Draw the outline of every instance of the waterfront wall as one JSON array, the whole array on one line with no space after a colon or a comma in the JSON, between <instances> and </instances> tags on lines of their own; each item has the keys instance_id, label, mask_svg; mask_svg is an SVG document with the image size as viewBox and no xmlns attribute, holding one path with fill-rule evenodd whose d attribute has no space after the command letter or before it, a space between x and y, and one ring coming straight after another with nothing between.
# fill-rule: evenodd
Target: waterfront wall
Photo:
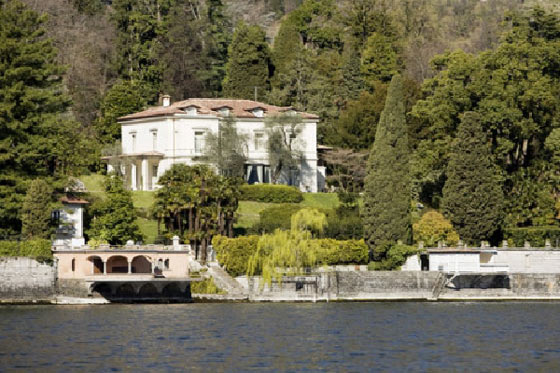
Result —
<instances>
[{"instance_id":1,"label":"waterfront wall","mask_svg":"<svg viewBox=\"0 0 560 373\"><path fill-rule=\"evenodd\" d=\"M306 301L401 300L492 300L525 299L560 299L560 274L525 273L505 274L473 274L456 276L440 272L418 271L399 272L395 271L360 271L333 272L307 276L285 277L281 284L273 281L272 286L261 286L262 279L258 277L249 278L241 277L236 279L247 289L250 301Z\"/></svg>"},{"instance_id":2,"label":"waterfront wall","mask_svg":"<svg viewBox=\"0 0 560 373\"><path fill-rule=\"evenodd\" d=\"M5 301L21 302L34 301L51 301L54 297L55 293L56 275L56 266L48 263L41 263L33 259L25 257L0 257L0 300Z\"/></svg>"}]
</instances>

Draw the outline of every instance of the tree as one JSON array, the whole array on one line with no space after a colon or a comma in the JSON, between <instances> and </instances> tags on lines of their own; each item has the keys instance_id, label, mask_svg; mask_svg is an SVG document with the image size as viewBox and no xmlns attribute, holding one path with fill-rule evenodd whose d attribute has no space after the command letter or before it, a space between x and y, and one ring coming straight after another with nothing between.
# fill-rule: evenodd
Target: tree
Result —
<instances>
[{"instance_id":1,"label":"tree","mask_svg":"<svg viewBox=\"0 0 560 373\"><path fill-rule=\"evenodd\" d=\"M494 234L500 230L503 216L503 195L496 168L493 163L485 134L481 128L481 116L470 111L464 114L458 129L457 138L452 151L447 169L447 178L443 191L443 212L451 221L462 240L470 244L477 244L481 240L489 240L494 238Z\"/></svg>"},{"instance_id":2,"label":"tree","mask_svg":"<svg viewBox=\"0 0 560 373\"><path fill-rule=\"evenodd\" d=\"M237 133L235 121L232 116L228 116L220 120L217 134L209 132L206 136L204 154L203 158L210 163L216 166L220 175L235 177L243 177L244 168L247 158L247 135Z\"/></svg>"},{"instance_id":3,"label":"tree","mask_svg":"<svg viewBox=\"0 0 560 373\"><path fill-rule=\"evenodd\" d=\"M229 178L218 175L207 165L188 166L183 164L175 164L161 176L158 183L162 187L156 191L156 196L152 210L158 221L158 228L163 221L168 238L176 234L183 237L190 242L195 248L197 256L202 262L206 262L206 250L214 235L218 234L232 237L234 216L238 206L239 190L242 180L238 178Z\"/></svg>"},{"instance_id":4,"label":"tree","mask_svg":"<svg viewBox=\"0 0 560 373\"><path fill-rule=\"evenodd\" d=\"M372 251L374 260L380 261L385 258L387 246L401 240L405 243L410 242L411 230L410 212L411 196L409 170L407 130L404 109L402 80L399 75L395 75L390 84L385 106L377 128L375 140L368 161L367 175L365 181L364 210L363 211L365 240Z\"/></svg>"},{"instance_id":5,"label":"tree","mask_svg":"<svg viewBox=\"0 0 560 373\"><path fill-rule=\"evenodd\" d=\"M457 244L459 237L455 231L450 221L446 219L442 214L434 210L425 213L417 223L413 224L414 240L418 242L423 242L427 247L438 245L439 241L444 241L447 243L452 245Z\"/></svg>"},{"instance_id":6,"label":"tree","mask_svg":"<svg viewBox=\"0 0 560 373\"><path fill-rule=\"evenodd\" d=\"M44 179L36 179L31 182L24 200L21 213L22 219L22 236L27 239L39 238L48 239L52 232L51 219L52 201L53 189Z\"/></svg>"},{"instance_id":7,"label":"tree","mask_svg":"<svg viewBox=\"0 0 560 373\"><path fill-rule=\"evenodd\" d=\"M296 115L284 114L286 115L277 115L267 118L266 122L268 138L268 151L269 163L271 171L271 181L274 185L280 181L281 176L287 176L292 169L297 168L301 157L301 153L298 149L298 142L303 140L297 136L302 132L302 118Z\"/></svg>"},{"instance_id":8,"label":"tree","mask_svg":"<svg viewBox=\"0 0 560 373\"><path fill-rule=\"evenodd\" d=\"M63 68L56 63L56 51L53 47L50 39L44 38L44 30L42 26L46 18L30 10L18 0L0 1L0 236L13 235L20 233L21 225L19 215L26 190L27 180L39 177L53 176L57 184L63 176L61 166L66 163L69 155L53 152L53 144L59 141L62 148L76 140L61 136L60 123L61 115L66 112L70 101L63 91L62 86ZM64 128L72 133L77 123L65 120Z\"/></svg>"},{"instance_id":9,"label":"tree","mask_svg":"<svg viewBox=\"0 0 560 373\"><path fill-rule=\"evenodd\" d=\"M102 143L111 144L121 139L121 127L117 121L119 117L130 114L143 109L147 102L142 91L141 83L136 81L120 80L115 83L109 90L104 97L101 103L101 115L96 122L97 132L98 136Z\"/></svg>"},{"instance_id":10,"label":"tree","mask_svg":"<svg viewBox=\"0 0 560 373\"><path fill-rule=\"evenodd\" d=\"M317 210L310 208L303 208L291 216L291 228L289 232L278 229L272 234L263 235L259 240L256 251L249 259L247 271L247 275L251 276L262 271L263 281L260 285L264 286L265 282L271 285L273 279L281 283L282 276L302 274L308 268L316 265L319 246L317 241L312 240L314 231L321 234L327 222L326 216Z\"/></svg>"},{"instance_id":11,"label":"tree","mask_svg":"<svg viewBox=\"0 0 560 373\"><path fill-rule=\"evenodd\" d=\"M269 90L269 80L272 74L271 67L271 60L269 48L265 38L265 32L258 26L249 26L243 22L239 22L236 27L228 52L228 61L226 67L226 76L223 83L224 94L228 97L236 98L253 99L254 97L255 88L261 92L261 96Z\"/></svg>"},{"instance_id":12,"label":"tree","mask_svg":"<svg viewBox=\"0 0 560 373\"><path fill-rule=\"evenodd\" d=\"M143 238L136 220L136 213L133 204L131 192L125 189L122 179L115 175L109 175L105 181L105 187L106 197L91 206L91 213L92 217L91 226L87 233L89 238L101 241L105 241L115 245L120 245L125 244L128 240L139 241Z\"/></svg>"}]
</instances>

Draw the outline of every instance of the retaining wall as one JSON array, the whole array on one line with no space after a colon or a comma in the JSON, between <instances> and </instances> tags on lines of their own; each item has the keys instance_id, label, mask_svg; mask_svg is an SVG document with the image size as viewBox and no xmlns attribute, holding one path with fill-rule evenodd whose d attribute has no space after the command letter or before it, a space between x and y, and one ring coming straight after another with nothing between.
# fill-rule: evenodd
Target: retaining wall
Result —
<instances>
[{"instance_id":1,"label":"retaining wall","mask_svg":"<svg viewBox=\"0 0 560 373\"><path fill-rule=\"evenodd\" d=\"M41 263L33 259L25 257L0 257L0 300L5 302L52 301L55 295L56 271L56 265L45 263Z\"/></svg>"}]
</instances>

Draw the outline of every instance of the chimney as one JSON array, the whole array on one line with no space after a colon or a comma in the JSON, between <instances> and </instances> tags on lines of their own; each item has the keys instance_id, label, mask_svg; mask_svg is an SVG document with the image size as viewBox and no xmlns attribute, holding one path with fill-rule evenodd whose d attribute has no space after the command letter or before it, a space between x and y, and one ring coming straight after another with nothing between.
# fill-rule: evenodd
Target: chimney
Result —
<instances>
[{"instance_id":1,"label":"chimney","mask_svg":"<svg viewBox=\"0 0 560 373\"><path fill-rule=\"evenodd\" d=\"M162 106L164 107L166 107L170 106L170 102L171 98L169 95L162 95L161 98Z\"/></svg>"}]
</instances>

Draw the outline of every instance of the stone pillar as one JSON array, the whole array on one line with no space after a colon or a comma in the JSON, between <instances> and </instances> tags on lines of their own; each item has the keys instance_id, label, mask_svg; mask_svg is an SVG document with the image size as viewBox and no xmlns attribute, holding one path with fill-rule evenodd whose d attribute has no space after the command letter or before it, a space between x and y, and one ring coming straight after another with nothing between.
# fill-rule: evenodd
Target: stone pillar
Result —
<instances>
[{"instance_id":1,"label":"stone pillar","mask_svg":"<svg viewBox=\"0 0 560 373\"><path fill-rule=\"evenodd\" d=\"M172 241L173 239L173 247L176 249L178 249L180 245L179 237L176 235L174 235Z\"/></svg>"},{"instance_id":2,"label":"stone pillar","mask_svg":"<svg viewBox=\"0 0 560 373\"><path fill-rule=\"evenodd\" d=\"M112 172L113 170L114 172L114 169L113 164L112 166L109 162L107 165L107 172L108 174Z\"/></svg>"},{"instance_id":3,"label":"stone pillar","mask_svg":"<svg viewBox=\"0 0 560 373\"><path fill-rule=\"evenodd\" d=\"M142 159L141 167L142 183L142 190L146 191L150 189L149 186L149 173L148 160L146 159Z\"/></svg>"},{"instance_id":4,"label":"stone pillar","mask_svg":"<svg viewBox=\"0 0 560 373\"><path fill-rule=\"evenodd\" d=\"M104 261L103 262L103 275L106 275L107 273L107 264L106 260Z\"/></svg>"},{"instance_id":5,"label":"stone pillar","mask_svg":"<svg viewBox=\"0 0 560 373\"><path fill-rule=\"evenodd\" d=\"M127 261L128 263L128 274L129 274L133 273L131 271L131 263L133 263L129 260Z\"/></svg>"},{"instance_id":6,"label":"stone pillar","mask_svg":"<svg viewBox=\"0 0 560 373\"><path fill-rule=\"evenodd\" d=\"M154 262L155 259L153 259L151 263L151 272L153 275L155 271L153 270L155 269Z\"/></svg>"},{"instance_id":7,"label":"stone pillar","mask_svg":"<svg viewBox=\"0 0 560 373\"><path fill-rule=\"evenodd\" d=\"M131 176L130 174L131 180L131 190L135 191L136 189L137 191L137 167L135 163L132 163L131 166Z\"/></svg>"}]
</instances>

